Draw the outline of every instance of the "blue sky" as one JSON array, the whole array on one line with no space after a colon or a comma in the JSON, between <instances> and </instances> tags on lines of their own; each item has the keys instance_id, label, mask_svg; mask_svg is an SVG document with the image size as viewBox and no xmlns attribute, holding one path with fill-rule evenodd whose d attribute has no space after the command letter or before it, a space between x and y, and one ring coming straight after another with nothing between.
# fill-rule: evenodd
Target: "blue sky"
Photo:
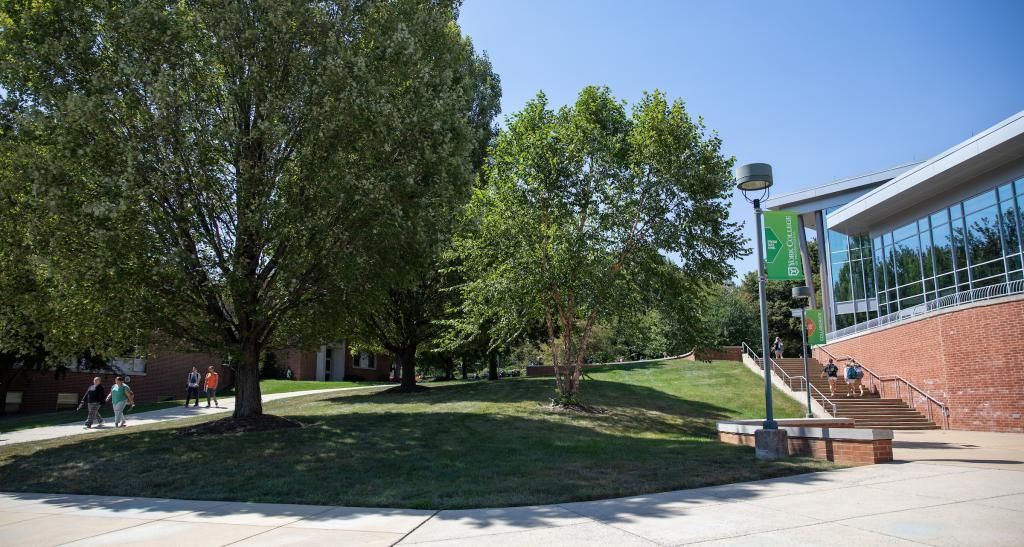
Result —
<instances>
[{"instance_id":1,"label":"blue sky","mask_svg":"<svg viewBox=\"0 0 1024 547\"><path fill-rule=\"evenodd\" d=\"M932 156L1024 108L1024 1L858 1L854 2L754 1L465 0L459 21L478 49L488 53L503 82L503 116L518 110L541 89L555 106L571 102L581 87L592 84L608 85L619 98L633 102L646 90L659 89L686 102L689 113L699 116L724 139L724 152L742 163L762 161L773 164L776 195ZM754 237L752 208L737 194L731 210L733 219L746 222L746 237ZM739 275L757 267L752 256L734 262Z\"/></svg>"}]
</instances>

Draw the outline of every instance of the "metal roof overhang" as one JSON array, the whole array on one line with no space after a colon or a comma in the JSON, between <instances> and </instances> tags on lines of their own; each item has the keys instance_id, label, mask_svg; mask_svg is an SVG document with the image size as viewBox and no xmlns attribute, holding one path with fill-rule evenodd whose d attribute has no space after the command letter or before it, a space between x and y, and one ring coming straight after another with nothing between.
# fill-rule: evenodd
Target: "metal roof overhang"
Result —
<instances>
[{"instance_id":1,"label":"metal roof overhang","mask_svg":"<svg viewBox=\"0 0 1024 547\"><path fill-rule=\"evenodd\" d=\"M769 210L784 210L798 213L804 220L805 227L812 228L816 227L814 212L841 206L920 164L920 162L914 162L867 174L835 181L827 184L773 197L765 201L765 208Z\"/></svg>"},{"instance_id":2,"label":"metal roof overhang","mask_svg":"<svg viewBox=\"0 0 1024 547\"><path fill-rule=\"evenodd\" d=\"M929 198L952 189L977 176L1024 156L1024 110L977 135L918 165L831 213L829 217L829 228L847 234L869 232L872 227Z\"/></svg>"}]
</instances>

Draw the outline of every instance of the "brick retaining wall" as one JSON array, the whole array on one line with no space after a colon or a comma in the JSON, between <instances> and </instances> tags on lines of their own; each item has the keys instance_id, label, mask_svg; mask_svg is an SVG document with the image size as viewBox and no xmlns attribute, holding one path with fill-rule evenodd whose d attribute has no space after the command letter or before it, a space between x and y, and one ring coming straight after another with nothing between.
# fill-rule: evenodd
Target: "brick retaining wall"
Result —
<instances>
[{"instance_id":1,"label":"brick retaining wall","mask_svg":"<svg viewBox=\"0 0 1024 547\"><path fill-rule=\"evenodd\" d=\"M837 357L852 356L880 376L900 375L950 407L950 428L955 429L1006 432L1024 432L1024 307L1024 297L1005 298L933 314L875 331L852 336L824 346ZM816 347L813 354L820 362L827 362L828 356ZM927 407L922 404L921 408L927 416ZM941 423L941 417L935 416L936 423Z\"/></svg>"},{"instance_id":2,"label":"brick retaining wall","mask_svg":"<svg viewBox=\"0 0 1024 547\"><path fill-rule=\"evenodd\" d=\"M719 349L696 349L685 359L692 360L707 361L716 360L741 361L742 350L740 346L724 346Z\"/></svg>"},{"instance_id":3,"label":"brick retaining wall","mask_svg":"<svg viewBox=\"0 0 1024 547\"><path fill-rule=\"evenodd\" d=\"M854 419L785 419L777 421L779 428L786 431L787 435L789 455L812 457L849 465L862 465L891 462L893 458L892 451L892 432L888 430L874 429L854 429ZM719 440L731 444L751 447L755 447L755 432L762 427L758 420L740 420L727 422L718 422L717 427Z\"/></svg>"},{"instance_id":4,"label":"brick retaining wall","mask_svg":"<svg viewBox=\"0 0 1024 547\"><path fill-rule=\"evenodd\" d=\"M790 456L803 456L826 460L845 465L866 465L891 462L893 458L892 453L892 439L884 439L865 441L788 437L789 451ZM753 447L755 442L753 435L719 432L719 440L731 444Z\"/></svg>"}]
</instances>

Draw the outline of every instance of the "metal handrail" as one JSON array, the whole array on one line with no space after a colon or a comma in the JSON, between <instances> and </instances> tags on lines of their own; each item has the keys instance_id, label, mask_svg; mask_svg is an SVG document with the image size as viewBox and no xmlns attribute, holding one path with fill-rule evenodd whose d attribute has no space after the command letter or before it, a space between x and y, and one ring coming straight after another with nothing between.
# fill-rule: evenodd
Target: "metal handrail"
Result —
<instances>
[{"instance_id":1,"label":"metal handrail","mask_svg":"<svg viewBox=\"0 0 1024 547\"><path fill-rule=\"evenodd\" d=\"M832 340L865 331L900 322L933 311L1020 293L1024 293L1024 280L1016 280L955 293L908 308L896 311L876 318L827 333L825 338Z\"/></svg>"},{"instance_id":2,"label":"metal handrail","mask_svg":"<svg viewBox=\"0 0 1024 547\"><path fill-rule=\"evenodd\" d=\"M827 397L819 390L804 376L791 376L779 365L775 362L773 358L769 357L769 360L773 366L773 370L776 370L790 380L788 384L791 389L795 389L792 384L792 380L800 379L804 390L810 389L813 393L818 395L823 402L828 403L831 407L831 416L837 416L837 404ZM756 354L745 342L742 342L742 349L753 357L755 361L762 370L764 368L761 362L761 357ZM825 404L822 404L823 409Z\"/></svg>"},{"instance_id":3,"label":"metal handrail","mask_svg":"<svg viewBox=\"0 0 1024 547\"><path fill-rule=\"evenodd\" d=\"M802 385L806 385L808 383L806 378L802 376L791 376L769 356L768 359L772 366L772 370L783 377L790 389L798 389L793 386L793 380L800 379ZM753 351L744 341L742 344L743 348L748 350L763 371L764 367L760 362L762 358L755 353Z\"/></svg>"},{"instance_id":4,"label":"metal handrail","mask_svg":"<svg viewBox=\"0 0 1024 547\"><path fill-rule=\"evenodd\" d=\"M831 416L835 417L837 414L837 404L827 397L820 391L809 382L807 384L813 392L811 393L816 393L821 399L823 402L827 402L831 407ZM824 408L824 405L821 406Z\"/></svg>"},{"instance_id":5,"label":"metal handrail","mask_svg":"<svg viewBox=\"0 0 1024 547\"><path fill-rule=\"evenodd\" d=\"M943 416L944 428L949 430L949 418L950 414L949 407L901 376L897 375L891 375L881 376L849 355L842 359L837 357L822 346L815 347L821 350L835 360L847 360L859 365L873 377L874 382L877 382L880 389L875 388L880 397L884 397L885 391L885 382L895 382L895 395L897 399L903 400L899 387L901 382L907 386L909 390L915 391L927 401L938 406ZM908 402L912 409L916 407L913 396L908 393ZM932 405L928 405L929 420L935 423L934 416L932 412Z\"/></svg>"}]
</instances>

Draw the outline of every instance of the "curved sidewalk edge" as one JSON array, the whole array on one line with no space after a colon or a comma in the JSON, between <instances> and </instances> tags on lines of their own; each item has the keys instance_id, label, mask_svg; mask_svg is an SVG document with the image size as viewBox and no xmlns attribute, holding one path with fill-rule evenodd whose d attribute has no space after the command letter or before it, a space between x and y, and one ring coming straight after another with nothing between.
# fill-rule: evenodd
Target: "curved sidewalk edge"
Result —
<instances>
[{"instance_id":1,"label":"curved sidewalk edge","mask_svg":"<svg viewBox=\"0 0 1024 547\"><path fill-rule=\"evenodd\" d=\"M83 421L59 425L33 428L6 433L0 431L0 447L27 442L34 442L78 435L95 434L113 429L112 427L99 427L88 429L83 428L84 414ZM129 413L127 416L130 426L139 426L213 414L225 413L234 410L234 397L221 399L219 406L210 408L178 406L136 414ZM299 391L266 395L261 396L264 403L277 400L315 394L355 390L363 390L386 387L391 387L391 384ZM112 424L112 417L107 417L107 421Z\"/></svg>"},{"instance_id":2,"label":"curved sidewalk edge","mask_svg":"<svg viewBox=\"0 0 1024 547\"><path fill-rule=\"evenodd\" d=\"M717 544L795 544L908 545L915 543L1015 544L1024 521L1024 472L911 462L847 469L759 481L606 500L523 507L439 511L183 500L77 495L0 493L0 544L123 544L127 542L183 544L198 538L211 545L343 544L348 545L512 545L561 544L671 545L715 540Z\"/></svg>"}]
</instances>

